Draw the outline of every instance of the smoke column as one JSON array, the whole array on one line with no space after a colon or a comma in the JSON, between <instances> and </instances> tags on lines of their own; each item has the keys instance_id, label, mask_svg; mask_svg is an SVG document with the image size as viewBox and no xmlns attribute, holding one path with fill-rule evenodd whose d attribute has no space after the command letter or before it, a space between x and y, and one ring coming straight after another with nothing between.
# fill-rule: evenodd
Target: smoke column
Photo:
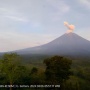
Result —
<instances>
[{"instance_id":1,"label":"smoke column","mask_svg":"<svg viewBox=\"0 0 90 90\"><path fill-rule=\"evenodd\" d=\"M70 30L67 30L67 33L73 32L75 27L75 26L71 24L70 23L70 26L68 22L64 22L64 25Z\"/></svg>"}]
</instances>

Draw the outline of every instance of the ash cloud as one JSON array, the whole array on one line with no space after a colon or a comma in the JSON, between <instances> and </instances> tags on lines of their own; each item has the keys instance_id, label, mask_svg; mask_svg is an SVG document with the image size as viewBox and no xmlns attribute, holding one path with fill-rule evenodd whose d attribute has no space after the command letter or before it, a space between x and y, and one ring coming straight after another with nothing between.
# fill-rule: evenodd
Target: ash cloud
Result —
<instances>
[{"instance_id":1,"label":"ash cloud","mask_svg":"<svg viewBox=\"0 0 90 90\"><path fill-rule=\"evenodd\" d=\"M75 28L75 26L71 24L67 23L69 22L64 22L64 25L68 28L67 33L73 32Z\"/></svg>"}]
</instances>

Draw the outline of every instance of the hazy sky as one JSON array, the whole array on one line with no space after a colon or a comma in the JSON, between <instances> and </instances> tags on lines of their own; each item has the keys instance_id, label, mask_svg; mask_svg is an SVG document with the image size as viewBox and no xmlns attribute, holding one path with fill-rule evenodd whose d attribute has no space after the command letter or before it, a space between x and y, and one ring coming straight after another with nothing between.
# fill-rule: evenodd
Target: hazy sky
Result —
<instances>
[{"instance_id":1,"label":"hazy sky","mask_svg":"<svg viewBox=\"0 0 90 90\"><path fill-rule=\"evenodd\" d=\"M69 22L71 24L75 25L75 29L74 32L83 37L89 40L90 40L90 0L0 0L0 52L13 50L20 49L28 47L31 47L47 43L52 40L64 34L67 30L63 23L65 21Z\"/></svg>"}]
</instances>

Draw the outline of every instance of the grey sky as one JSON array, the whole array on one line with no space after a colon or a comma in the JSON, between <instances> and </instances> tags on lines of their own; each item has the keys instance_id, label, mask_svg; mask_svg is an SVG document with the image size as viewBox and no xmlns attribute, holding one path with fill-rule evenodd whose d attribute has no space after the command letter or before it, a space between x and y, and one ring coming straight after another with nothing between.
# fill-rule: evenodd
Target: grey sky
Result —
<instances>
[{"instance_id":1,"label":"grey sky","mask_svg":"<svg viewBox=\"0 0 90 90\"><path fill-rule=\"evenodd\" d=\"M67 30L67 29L63 24L64 21L66 21L70 23L75 25L75 29L74 32L83 37L89 40L90 40L90 0L0 0L0 52L13 50L25 48L27 47L31 47L47 43L52 40L60 36L66 32Z\"/></svg>"}]
</instances>

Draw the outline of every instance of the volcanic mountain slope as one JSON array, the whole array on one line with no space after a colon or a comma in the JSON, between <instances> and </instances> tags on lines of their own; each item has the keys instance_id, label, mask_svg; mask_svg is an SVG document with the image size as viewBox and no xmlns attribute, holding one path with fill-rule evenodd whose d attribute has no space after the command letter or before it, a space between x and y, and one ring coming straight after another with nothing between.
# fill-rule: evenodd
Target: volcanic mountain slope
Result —
<instances>
[{"instance_id":1,"label":"volcanic mountain slope","mask_svg":"<svg viewBox=\"0 0 90 90\"><path fill-rule=\"evenodd\" d=\"M90 41L89 41L74 33L69 33L67 34L67 33L54 40L46 44L39 46L28 48L20 50L14 51L17 52L19 54L40 54L43 55L41 54L46 55L56 55L71 56L90 56Z\"/></svg>"}]
</instances>

